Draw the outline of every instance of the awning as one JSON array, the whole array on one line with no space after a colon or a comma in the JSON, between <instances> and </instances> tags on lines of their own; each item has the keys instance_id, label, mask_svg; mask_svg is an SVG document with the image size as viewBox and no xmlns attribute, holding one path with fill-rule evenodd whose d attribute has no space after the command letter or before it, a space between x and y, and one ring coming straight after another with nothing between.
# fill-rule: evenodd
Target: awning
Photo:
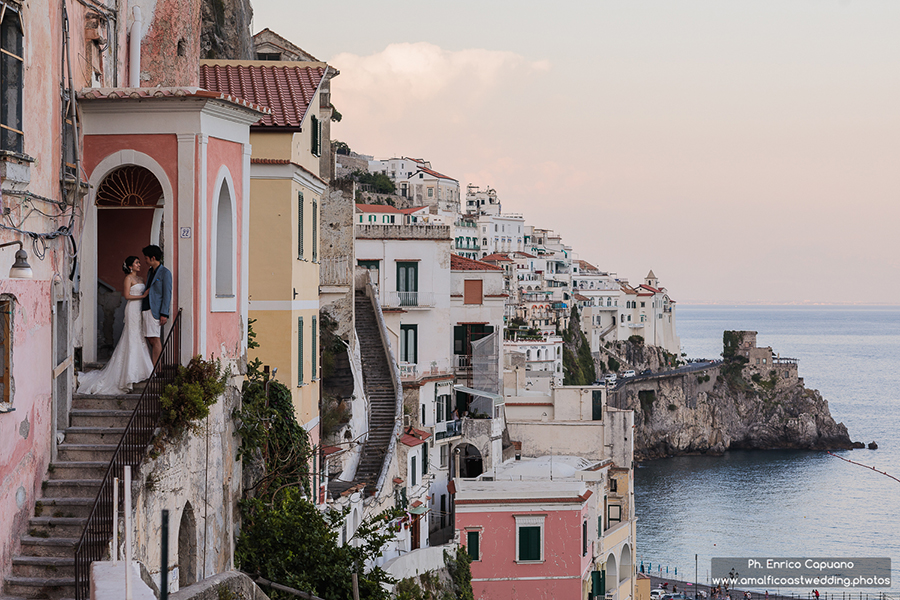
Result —
<instances>
[{"instance_id":1,"label":"awning","mask_svg":"<svg viewBox=\"0 0 900 600\"><path fill-rule=\"evenodd\" d=\"M494 405L500 405L505 403L503 396L490 392L483 391L456 384L458 385L454 385L454 389L471 395L480 397L487 398L493 401Z\"/></svg>"}]
</instances>

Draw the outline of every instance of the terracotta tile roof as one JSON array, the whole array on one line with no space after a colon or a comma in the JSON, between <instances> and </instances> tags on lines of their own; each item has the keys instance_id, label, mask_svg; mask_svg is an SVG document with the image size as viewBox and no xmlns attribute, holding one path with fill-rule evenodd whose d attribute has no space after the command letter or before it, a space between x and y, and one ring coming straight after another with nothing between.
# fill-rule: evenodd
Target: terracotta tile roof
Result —
<instances>
[{"instance_id":1,"label":"terracotta tile roof","mask_svg":"<svg viewBox=\"0 0 900 600\"><path fill-rule=\"evenodd\" d=\"M365 213L384 213L401 214L400 210L390 205L356 204L356 209Z\"/></svg>"},{"instance_id":2,"label":"terracotta tile roof","mask_svg":"<svg viewBox=\"0 0 900 600\"><path fill-rule=\"evenodd\" d=\"M419 171L420 171L437 178L446 179L452 181L458 181L458 180L442 174L438 172L424 166L419 165Z\"/></svg>"},{"instance_id":3,"label":"terracotta tile roof","mask_svg":"<svg viewBox=\"0 0 900 600\"><path fill-rule=\"evenodd\" d=\"M641 288L648 290L653 293L663 293L662 290L649 286L645 284L642 284L638 286L639 290Z\"/></svg>"},{"instance_id":4,"label":"terracotta tile roof","mask_svg":"<svg viewBox=\"0 0 900 600\"><path fill-rule=\"evenodd\" d=\"M598 271L598 269L589 263L583 260L578 260L579 265L583 270L587 270Z\"/></svg>"},{"instance_id":5,"label":"terracotta tile roof","mask_svg":"<svg viewBox=\"0 0 900 600\"><path fill-rule=\"evenodd\" d=\"M200 61L200 84L204 88L238 97L271 109L271 113L259 121L258 125L280 127L299 128L323 78L327 67L313 67L287 66L283 63L268 65L263 61Z\"/></svg>"},{"instance_id":6,"label":"terracotta tile roof","mask_svg":"<svg viewBox=\"0 0 900 600\"><path fill-rule=\"evenodd\" d=\"M514 262L507 255L500 253L493 253L493 254L486 256L481 259L482 262L499 261Z\"/></svg>"},{"instance_id":7,"label":"terracotta tile roof","mask_svg":"<svg viewBox=\"0 0 900 600\"><path fill-rule=\"evenodd\" d=\"M501 267L475 260L466 258L455 254L451 254L451 271L502 271Z\"/></svg>"},{"instance_id":8,"label":"terracotta tile roof","mask_svg":"<svg viewBox=\"0 0 900 600\"><path fill-rule=\"evenodd\" d=\"M414 447L422 444L429 438L431 434L425 431L416 429L412 427L408 427L401 436L400 442L409 447Z\"/></svg>"},{"instance_id":9,"label":"terracotta tile roof","mask_svg":"<svg viewBox=\"0 0 900 600\"><path fill-rule=\"evenodd\" d=\"M537 258L537 257L528 253L519 251L517 251L513 253L517 256L518 256L526 258Z\"/></svg>"},{"instance_id":10,"label":"terracotta tile roof","mask_svg":"<svg viewBox=\"0 0 900 600\"><path fill-rule=\"evenodd\" d=\"M588 301L591 299L583 295L575 293L574 296L575 300L582 301Z\"/></svg>"},{"instance_id":11,"label":"terracotta tile roof","mask_svg":"<svg viewBox=\"0 0 900 600\"><path fill-rule=\"evenodd\" d=\"M263 105L255 103L251 100L232 95L226 92L212 91L195 87L159 87L157 88L85 88L76 93L76 97L81 101L100 100L132 100L172 98L203 98L220 100L252 109L267 115L272 112Z\"/></svg>"},{"instance_id":12,"label":"terracotta tile roof","mask_svg":"<svg viewBox=\"0 0 900 600\"><path fill-rule=\"evenodd\" d=\"M397 209L401 212L408 215L424 210L428 210L428 206L421 206L417 207L412 207Z\"/></svg>"}]
</instances>

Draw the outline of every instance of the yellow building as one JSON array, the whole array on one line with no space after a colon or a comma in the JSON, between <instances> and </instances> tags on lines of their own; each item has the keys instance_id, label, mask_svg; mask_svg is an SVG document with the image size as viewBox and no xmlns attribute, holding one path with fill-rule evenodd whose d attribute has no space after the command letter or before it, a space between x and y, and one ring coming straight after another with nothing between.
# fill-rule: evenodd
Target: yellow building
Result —
<instances>
[{"instance_id":1,"label":"yellow building","mask_svg":"<svg viewBox=\"0 0 900 600\"><path fill-rule=\"evenodd\" d=\"M297 421L309 431L312 446L319 443L319 257L318 244L319 208L328 183L319 177L323 143L320 116L320 88L330 68L323 63L262 61L201 61L201 87L267 106L273 112L251 127L251 145L249 289L250 293L249 315L260 346L251 351L250 359L259 358L263 364L277 370L274 378L291 388Z\"/></svg>"}]
</instances>

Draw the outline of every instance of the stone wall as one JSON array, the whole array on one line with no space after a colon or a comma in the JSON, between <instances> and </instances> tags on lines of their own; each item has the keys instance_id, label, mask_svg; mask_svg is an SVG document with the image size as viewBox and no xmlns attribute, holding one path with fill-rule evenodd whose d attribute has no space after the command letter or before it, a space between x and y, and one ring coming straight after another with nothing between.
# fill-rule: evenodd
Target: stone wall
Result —
<instances>
[{"instance_id":1,"label":"stone wall","mask_svg":"<svg viewBox=\"0 0 900 600\"><path fill-rule=\"evenodd\" d=\"M378 225L356 224L356 237L364 239L399 240L406 239L414 240L418 239L451 240L450 227L442 225Z\"/></svg>"},{"instance_id":2,"label":"stone wall","mask_svg":"<svg viewBox=\"0 0 900 600\"><path fill-rule=\"evenodd\" d=\"M160 579L161 516L163 508L169 510L169 590L178 591L180 584L188 585L218 573L233 569L233 551L239 514L238 505L241 495L241 463L235 459L240 439L234 435L234 425L230 415L239 402L240 377L233 377L226 392L211 409L208 419L198 423L196 431L185 433L177 438L160 441L137 471L132 485L134 530L133 552L134 559L144 564L158 586Z\"/></svg>"},{"instance_id":3,"label":"stone wall","mask_svg":"<svg viewBox=\"0 0 900 600\"><path fill-rule=\"evenodd\" d=\"M200 56L205 59L218 59L244 60L255 58L250 28L253 12L250 0L202 0L200 8L201 27L200 44Z\"/></svg>"},{"instance_id":4,"label":"stone wall","mask_svg":"<svg viewBox=\"0 0 900 600\"><path fill-rule=\"evenodd\" d=\"M354 226L353 221L355 209L353 200L354 190L354 182L333 182L323 195L320 208L319 247L320 264L320 301L322 310L327 311L338 324L336 334L349 343L355 323L353 299L353 281L355 249Z\"/></svg>"}]
</instances>

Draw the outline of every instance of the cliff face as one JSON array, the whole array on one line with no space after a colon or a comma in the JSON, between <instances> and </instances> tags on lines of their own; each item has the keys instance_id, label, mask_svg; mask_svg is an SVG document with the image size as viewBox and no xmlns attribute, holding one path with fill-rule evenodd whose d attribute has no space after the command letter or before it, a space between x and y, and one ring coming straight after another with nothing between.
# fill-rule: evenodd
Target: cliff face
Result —
<instances>
[{"instance_id":1,"label":"cliff face","mask_svg":"<svg viewBox=\"0 0 900 600\"><path fill-rule=\"evenodd\" d=\"M206 59L254 59L253 40L249 30L253 12L249 0L202 0L200 4L201 31L200 46L200 57Z\"/></svg>"},{"instance_id":2,"label":"cliff face","mask_svg":"<svg viewBox=\"0 0 900 600\"><path fill-rule=\"evenodd\" d=\"M852 447L846 426L834 422L827 404L818 391L806 389L801 379L785 380L752 378L738 369L730 371L717 366L698 372L665 374L646 380L630 382L611 394L610 405L622 408L635 410L635 456L644 459L695 453L720 453L730 449L842 449Z\"/></svg>"}]
</instances>

